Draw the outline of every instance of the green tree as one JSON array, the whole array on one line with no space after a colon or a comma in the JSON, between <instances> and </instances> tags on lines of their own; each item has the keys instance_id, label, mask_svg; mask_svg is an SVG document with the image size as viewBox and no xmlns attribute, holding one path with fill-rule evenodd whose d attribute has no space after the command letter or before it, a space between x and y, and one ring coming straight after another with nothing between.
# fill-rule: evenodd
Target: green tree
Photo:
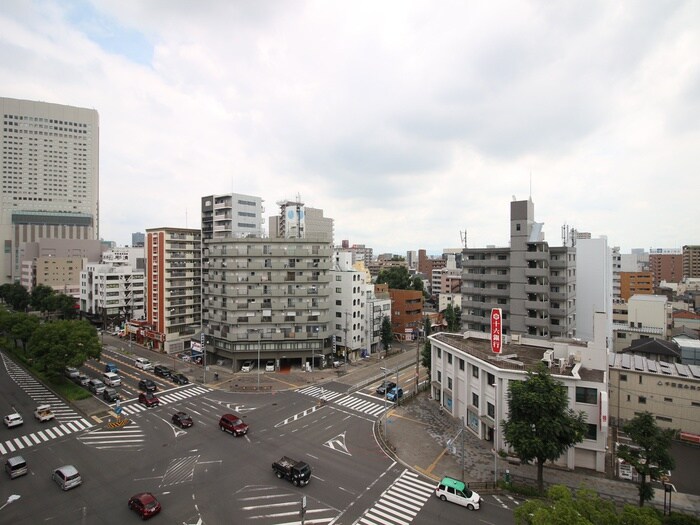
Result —
<instances>
[{"instance_id":1,"label":"green tree","mask_svg":"<svg viewBox=\"0 0 700 525\"><path fill-rule=\"evenodd\" d=\"M74 319L77 314L76 302L75 298L66 294L60 293L54 295L49 302L52 312L56 312L62 319Z\"/></svg>"},{"instance_id":2,"label":"green tree","mask_svg":"<svg viewBox=\"0 0 700 525\"><path fill-rule=\"evenodd\" d=\"M672 429L661 429L657 424L652 414L648 412L643 412L623 426L623 430L631 439L633 445L620 445L618 449L618 456L633 466L639 474L639 507L643 506L645 501L653 499L654 490L650 483L661 478L663 472L673 470L676 464L670 453L670 446L676 431Z\"/></svg>"},{"instance_id":3,"label":"green tree","mask_svg":"<svg viewBox=\"0 0 700 525\"><path fill-rule=\"evenodd\" d=\"M54 289L49 286L42 284L35 286L32 290L29 303L32 309L35 311L46 313L52 310L52 303L51 301L55 293Z\"/></svg>"},{"instance_id":4,"label":"green tree","mask_svg":"<svg viewBox=\"0 0 700 525\"><path fill-rule=\"evenodd\" d=\"M583 440L587 428L586 417L583 412L576 413L568 407L569 402L567 392L562 383L553 379L545 365L540 364L536 371L528 373L527 380L510 382L508 392L509 419L503 422L503 431L506 442L510 444L522 460L527 462L533 460L537 460L537 482L539 490L543 492L543 468L546 461L553 461L560 457L567 449Z\"/></svg>"},{"instance_id":5,"label":"green tree","mask_svg":"<svg viewBox=\"0 0 700 525\"><path fill-rule=\"evenodd\" d=\"M17 282L9 284L0 285L0 295L5 302L14 310L24 312L29 304L30 297L25 287Z\"/></svg>"},{"instance_id":6,"label":"green tree","mask_svg":"<svg viewBox=\"0 0 700 525\"><path fill-rule=\"evenodd\" d=\"M381 330L381 337L380 335L382 345L385 351L385 355L386 355L393 339L393 333L390 319L386 316L382 317Z\"/></svg>"},{"instance_id":7,"label":"green tree","mask_svg":"<svg viewBox=\"0 0 700 525\"><path fill-rule=\"evenodd\" d=\"M422 366L428 370L428 375L430 375L431 365L431 344L428 337L431 333L431 322L427 315L424 319L424 324L423 328L425 336L425 341L421 353L421 362Z\"/></svg>"},{"instance_id":8,"label":"green tree","mask_svg":"<svg viewBox=\"0 0 700 525\"><path fill-rule=\"evenodd\" d=\"M428 295L427 294L424 288L424 284L423 280L419 277L418 276L414 276L411 281L411 289L418 291L420 291L424 293L424 295Z\"/></svg>"},{"instance_id":9,"label":"green tree","mask_svg":"<svg viewBox=\"0 0 700 525\"><path fill-rule=\"evenodd\" d=\"M381 284L388 284L389 289L405 289L403 290L413 289L412 284L412 280L407 268L404 266L397 266L381 270L377 278L376 283Z\"/></svg>"},{"instance_id":10,"label":"green tree","mask_svg":"<svg viewBox=\"0 0 700 525\"><path fill-rule=\"evenodd\" d=\"M9 335L14 340L16 346L16 341L20 341L23 351L26 356L28 343L32 336L39 326L40 322L38 318L33 315L29 315L25 313L15 312L10 315L11 324L10 325Z\"/></svg>"},{"instance_id":11,"label":"green tree","mask_svg":"<svg viewBox=\"0 0 700 525\"><path fill-rule=\"evenodd\" d=\"M53 322L40 324L29 341L28 348L29 354L33 359L35 364L49 376L54 378L62 374L63 370L66 366L80 366L89 358L99 359L101 351L101 346L95 330L88 321L57 320Z\"/></svg>"}]
</instances>

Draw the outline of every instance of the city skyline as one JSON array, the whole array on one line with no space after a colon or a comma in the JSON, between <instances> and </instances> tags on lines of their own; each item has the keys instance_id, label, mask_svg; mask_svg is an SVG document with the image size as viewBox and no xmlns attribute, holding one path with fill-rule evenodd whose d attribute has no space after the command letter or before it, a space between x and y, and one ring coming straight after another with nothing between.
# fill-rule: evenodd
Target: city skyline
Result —
<instances>
[{"instance_id":1,"label":"city skyline","mask_svg":"<svg viewBox=\"0 0 700 525\"><path fill-rule=\"evenodd\" d=\"M694 194L698 149L700 6L689 1L670 4L549 4L509 2L494 7L427 3L280 3L189 6L162 2L8 2L0 8L0 96L93 108L100 114L100 237L129 246L132 233L160 227L200 228L200 200L202 196L235 192L263 197L267 216L276 213L276 201L297 198L335 220L335 244L344 239L373 248L376 255L424 248L431 254L462 246L460 233L466 231L469 247L507 246L509 202L532 197L548 243L560 246L562 225L599 236L626 253L635 248L675 248L700 242Z\"/></svg>"}]
</instances>

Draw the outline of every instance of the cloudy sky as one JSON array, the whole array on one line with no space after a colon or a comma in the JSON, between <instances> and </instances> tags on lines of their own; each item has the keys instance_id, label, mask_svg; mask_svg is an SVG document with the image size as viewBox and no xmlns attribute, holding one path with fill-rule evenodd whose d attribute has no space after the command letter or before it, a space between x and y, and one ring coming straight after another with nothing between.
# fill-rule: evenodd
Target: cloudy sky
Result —
<instances>
[{"instance_id":1,"label":"cloudy sky","mask_svg":"<svg viewBox=\"0 0 700 525\"><path fill-rule=\"evenodd\" d=\"M335 239L370 246L377 253L424 249L433 254L462 245L460 232L467 232L469 246L508 245L510 200L531 198L549 243L560 246L562 225L604 236L626 253L632 248L673 248L700 243L700 2L646 1L623 2L277 1L203 1L165 0L43 1L3 0L0 4L0 95L93 108L100 113L100 237L129 245L132 232L160 226L199 227L200 196L236 192L262 196L268 216L277 212L276 201L297 197L335 219Z\"/></svg>"}]
</instances>

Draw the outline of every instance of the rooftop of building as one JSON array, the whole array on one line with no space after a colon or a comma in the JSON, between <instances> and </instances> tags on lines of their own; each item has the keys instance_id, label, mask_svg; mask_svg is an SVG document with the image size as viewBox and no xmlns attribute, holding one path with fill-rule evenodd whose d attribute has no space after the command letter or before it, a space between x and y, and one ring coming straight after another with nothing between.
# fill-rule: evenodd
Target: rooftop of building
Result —
<instances>
[{"instance_id":1,"label":"rooftop of building","mask_svg":"<svg viewBox=\"0 0 700 525\"><path fill-rule=\"evenodd\" d=\"M629 371L652 374L661 377L673 377L700 381L700 366L696 365L687 365L679 363L669 363L652 360L642 356L629 354L611 353L609 356L609 364L611 369L615 369L622 372L626 370Z\"/></svg>"}]
</instances>

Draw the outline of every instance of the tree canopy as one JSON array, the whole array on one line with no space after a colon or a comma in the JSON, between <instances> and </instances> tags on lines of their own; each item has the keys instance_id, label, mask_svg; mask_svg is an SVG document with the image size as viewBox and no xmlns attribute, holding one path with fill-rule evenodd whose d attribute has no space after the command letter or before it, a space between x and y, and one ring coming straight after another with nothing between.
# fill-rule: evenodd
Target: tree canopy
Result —
<instances>
[{"instance_id":1,"label":"tree canopy","mask_svg":"<svg viewBox=\"0 0 700 525\"><path fill-rule=\"evenodd\" d=\"M422 366L428 370L428 374L430 375L431 363L431 344L428 337L431 333L431 322L427 315L424 319L424 326L423 328L425 336L425 340L421 354L421 362Z\"/></svg>"},{"instance_id":2,"label":"tree canopy","mask_svg":"<svg viewBox=\"0 0 700 525\"><path fill-rule=\"evenodd\" d=\"M447 323L447 330L450 332L458 332L461 328L461 309L458 307L454 307L450 303L445 310L444 314L445 320Z\"/></svg>"},{"instance_id":3,"label":"tree canopy","mask_svg":"<svg viewBox=\"0 0 700 525\"><path fill-rule=\"evenodd\" d=\"M30 302L30 297L27 288L16 282L11 284L6 284L0 285L0 298L14 310L24 312L27 308Z\"/></svg>"},{"instance_id":4,"label":"tree canopy","mask_svg":"<svg viewBox=\"0 0 700 525\"><path fill-rule=\"evenodd\" d=\"M587 429L586 417L583 412L576 413L568 408L569 402L567 392L563 384L553 378L546 367L542 363L535 372L529 372L526 381L510 381L507 395L509 410L509 419L503 422L503 431L506 442L512 446L521 460L528 462L533 460L537 460L537 481L539 490L543 492L543 468L546 461L553 461L559 458L567 449L583 440Z\"/></svg>"},{"instance_id":5,"label":"tree canopy","mask_svg":"<svg viewBox=\"0 0 700 525\"><path fill-rule=\"evenodd\" d=\"M670 453L670 446L676 431L672 429L661 429L657 424L652 414L648 412L643 412L623 426L623 431L629 435L633 445L620 445L618 449L618 456L633 466L640 475L639 488L639 507L643 506L645 501L649 501L653 498L654 490L650 483L651 480L659 480L665 471L669 471L675 469L675 462Z\"/></svg>"},{"instance_id":6,"label":"tree canopy","mask_svg":"<svg viewBox=\"0 0 700 525\"><path fill-rule=\"evenodd\" d=\"M423 283L421 278L416 276L411 277L406 266L397 266L381 270L375 283L382 284L386 283L390 289L418 290L423 292Z\"/></svg>"},{"instance_id":7,"label":"tree canopy","mask_svg":"<svg viewBox=\"0 0 700 525\"><path fill-rule=\"evenodd\" d=\"M388 316L384 316L382 319L381 328L381 343L386 353L390 346L393 339L393 333L392 329L391 322Z\"/></svg>"},{"instance_id":8,"label":"tree canopy","mask_svg":"<svg viewBox=\"0 0 700 525\"><path fill-rule=\"evenodd\" d=\"M94 328L88 321L58 320L51 322L39 324L28 342L28 353L35 365L50 377L58 377L66 366L80 366L89 358L99 359L101 351L101 345Z\"/></svg>"}]
</instances>

